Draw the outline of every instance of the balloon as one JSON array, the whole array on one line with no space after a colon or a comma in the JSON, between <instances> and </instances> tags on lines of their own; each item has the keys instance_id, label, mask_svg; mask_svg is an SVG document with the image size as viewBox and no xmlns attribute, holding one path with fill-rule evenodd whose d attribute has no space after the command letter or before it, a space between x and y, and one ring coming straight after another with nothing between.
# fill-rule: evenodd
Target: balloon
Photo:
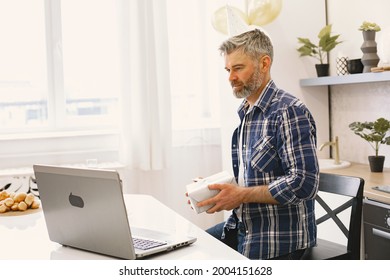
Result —
<instances>
[{"instance_id":1,"label":"balloon","mask_svg":"<svg viewBox=\"0 0 390 280\"><path fill-rule=\"evenodd\" d=\"M267 24L271 22L279 15L282 8L282 0L247 0L248 8L249 8L248 15L244 12L237 8L233 7L229 5L229 8L233 10L236 16L238 16L249 26L262 26ZM212 17L212 24L215 29L220 32L224 34L229 34L229 28L227 12L227 6L224 6L215 11Z\"/></svg>"},{"instance_id":2,"label":"balloon","mask_svg":"<svg viewBox=\"0 0 390 280\"><path fill-rule=\"evenodd\" d=\"M226 6L224 6L215 11L212 17L212 24L214 28L215 29L220 32L227 35L228 33L227 11L227 10ZM248 17L240 10L234 7L228 6L247 23L248 23Z\"/></svg>"},{"instance_id":3,"label":"balloon","mask_svg":"<svg viewBox=\"0 0 390 280\"><path fill-rule=\"evenodd\" d=\"M249 12L249 24L258 26L262 26L267 24L273 21L280 13L282 6L282 0L253 0L252 5L252 7Z\"/></svg>"}]
</instances>

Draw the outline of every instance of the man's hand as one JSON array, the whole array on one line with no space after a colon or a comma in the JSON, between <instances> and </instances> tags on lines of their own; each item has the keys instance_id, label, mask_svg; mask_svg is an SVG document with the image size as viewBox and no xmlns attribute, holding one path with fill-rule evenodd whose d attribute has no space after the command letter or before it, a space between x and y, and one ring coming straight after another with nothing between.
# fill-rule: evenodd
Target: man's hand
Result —
<instances>
[{"instance_id":1,"label":"man's hand","mask_svg":"<svg viewBox=\"0 0 390 280\"><path fill-rule=\"evenodd\" d=\"M206 212L212 214L223 210L231 210L236 208L243 203L258 203L275 204L279 203L273 198L266 185L250 187L242 187L231 184L212 184L207 187L211 190L221 190L218 194L211 198L205 200L198 203L197 206L200 207L207 205L215 205Z\"/></svg>"},{"instance_id":2,"label":"man's hand","mask_svg":"<svg viewBox=\"0 0 390 280\"><path fill-rule=\"evenodd\" d=\"M211 198L205 200L198 203L197 206L201 207L207 205L215 205L206 212L212 214L213 213L218 212L224 210L231 210L237 207L243 203L243 199L245 190L245 188L241 187L231 184L212 184L207 187L211 190L221 190L218 194Z\"/></svg>"}]
</instances>

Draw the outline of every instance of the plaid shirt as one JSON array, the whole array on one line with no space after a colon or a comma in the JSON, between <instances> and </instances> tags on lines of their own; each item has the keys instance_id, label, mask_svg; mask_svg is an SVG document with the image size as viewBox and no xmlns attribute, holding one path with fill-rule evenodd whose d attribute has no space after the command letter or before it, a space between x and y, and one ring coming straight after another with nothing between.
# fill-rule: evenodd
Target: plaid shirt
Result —
<instances>
[{"instance_id":1,"label":"plaid shirt","mask_svg":"<svg viewBox=\"0 0 390 280\"><path fill-rule=\"evenodd\" d=\"M233 168L236 179L238 182L239 164L243 164L245 187L268 185L272 195L280 204L276 205L254 203L242 204L242 220L246 232L241 253L251 259L267 259L279 256L298 250L314 246L316 242L316 229L314 209L314 199L318 189L319 171L316 153L316 128L314 120L305 105L293 96L276 87L273 81L271 80L254 106L250 108L246 99L241 105L238 111L242 124L234 131L232 142L232 156ZM228 229L235 229L237 224L236 208L224 226ZM239 150L238 145L242 128L242 153L243 163L239 159Z\"/></svg>"}]
</instances>

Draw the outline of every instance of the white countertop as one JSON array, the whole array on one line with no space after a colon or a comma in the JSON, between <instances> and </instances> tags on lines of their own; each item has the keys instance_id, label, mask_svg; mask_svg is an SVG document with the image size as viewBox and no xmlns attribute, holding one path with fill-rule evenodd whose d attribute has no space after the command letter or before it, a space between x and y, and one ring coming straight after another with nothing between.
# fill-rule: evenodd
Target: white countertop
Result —
<instances>
[{"instance_id":1,"label":"white countertop","mask_svg":"<svg viewBox=\"0 0 390 280\"><path fill-rule=\"evenodd\" d=\"M390 168L384 168L383 172L371 172L369 166L365 164L352 163L350 167L339 169L329 170L321 171L321 172L338 174L343 175L354 176L363 178L365 182L364 185L364 196L369 199L375 200L383 203L390 204L390 194L373 189L374 186L385 185L390 185Z\"/></svg>"},{"instance_id":2,"label":"white countertop","mask_svg":"<svg viewBox=\"0 0 390 280\"><path fill-rule=\"evenodd\" d=\"M134 226L168 231L174 228L178 231L183 231L190 235L197 237L197 241L191 245L168 253L155 256L150 259L159 260L209 260L214 259L225 260L238 259L245 260L246 258L237 252L211 236L201 229L167 207L153 197L145 195L125 195L126 204L130 206L128 210L130 224ZM0 234L2 242L0 253L0 260L31 259L72 259L70 260L85 259L91 260L100 259L112 259L111 257L100 255L63 246L57 243L50 241L46 228L44 216L41 208L34 210L29 210L25 212L8 212L5 214L0 214ZM150 218L146 219L144 213L151 213L149 212L157 213Z\"/></svg>"}]
</instances>

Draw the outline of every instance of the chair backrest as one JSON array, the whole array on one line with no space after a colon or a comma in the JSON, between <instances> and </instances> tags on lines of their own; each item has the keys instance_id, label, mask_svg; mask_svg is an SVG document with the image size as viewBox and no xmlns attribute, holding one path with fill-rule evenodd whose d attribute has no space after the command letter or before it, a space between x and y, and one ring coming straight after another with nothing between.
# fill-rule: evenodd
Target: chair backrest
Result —
<instances>
[{"instance_id":1,"label":"chair backrest","mask_svg":"<svg viewBox=\"0 0 390 280\"><path fill-rule=\"evenodd\" d=\"M351 259L360 259L361 226L362 214L362 206L364 182L363 178L326 173L320 173L319 191L336 194L349 197L348 201L334 209L333 209L323 200L319 194L317 195L316 200L324 209L327 213L316 220L317 226L328 219L332 219L344 234L347 238L347 249L351 256ZM346 227L337 215L348 208L351 208L350 217L349 228Z\"/></svg>"}]
</instances>

